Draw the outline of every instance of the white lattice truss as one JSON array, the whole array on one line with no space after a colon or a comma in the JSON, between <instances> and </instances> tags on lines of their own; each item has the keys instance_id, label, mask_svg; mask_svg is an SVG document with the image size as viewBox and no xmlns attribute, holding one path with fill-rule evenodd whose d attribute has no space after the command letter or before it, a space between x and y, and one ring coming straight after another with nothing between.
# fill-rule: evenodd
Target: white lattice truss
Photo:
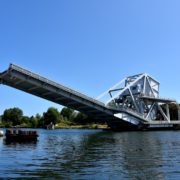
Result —
<instances>
[{"instance_id":1,"label":"white lattice truss","mask_svg":"<svg viewBox=\"0 0 180 180\"><path fill-rule=\"evenodd\" d=\"M100 95L97 99L105 102L105 105L110 108L116 109L122 112L130 112L135 114L142 118L143 120L148 122L152 121L159 120L170 122L171 120L169 110L169 103L176 102L175 100L171 99L160 98L159 95L159 89L160 83L156 80L147 74L145 72L144 74L140 74L128 77L124 79L111 88L107 91ZM123 118L121 113L118 113L114 115ZM131 121L130 117L126 116L126 121ZM161 104L165 104L164 105L165 108L162 108Z\"/></svg>"}]
</instances>

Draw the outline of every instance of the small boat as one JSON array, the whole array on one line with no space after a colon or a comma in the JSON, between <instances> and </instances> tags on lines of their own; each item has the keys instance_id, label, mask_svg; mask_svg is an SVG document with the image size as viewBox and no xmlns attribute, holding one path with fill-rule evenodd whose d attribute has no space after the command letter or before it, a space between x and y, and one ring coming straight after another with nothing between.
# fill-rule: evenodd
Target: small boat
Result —
<instances>
[{"instance_id":1,"label":"small boat","mask_svg":"<svg viewBox=\"0 0 180 180\"><path fill-rule=\"evenodd\" d=\"M26 142L33 141L37 141L38 135L36 131L26 131L18 129L7 129L5 134L6 138L6 141L13 142Z\"/></svg>"}]
</instances>

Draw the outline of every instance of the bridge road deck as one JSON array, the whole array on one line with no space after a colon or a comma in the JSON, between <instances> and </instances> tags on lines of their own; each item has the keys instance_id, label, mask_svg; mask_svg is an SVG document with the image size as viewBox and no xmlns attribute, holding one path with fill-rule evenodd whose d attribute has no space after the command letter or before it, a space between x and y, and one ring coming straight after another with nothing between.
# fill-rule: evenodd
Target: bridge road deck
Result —
<instances>
[{"instance_id":1,"label":"bridge road deck","mask_svg":"<svg viewBox=\"0 0 180 180\"><path fill-rule=\"evenodd\" d=\"M69 107L84 113L91 116L96 119L101 120L109 121L111 120L115 120L119 121L120 124L121 120L115 117L114 116L114 110L108 109L105 105L105 104L95 99L85 95L79 92L64 86L53 81L47 79L39 75L20 67L16 65L10 64L9 68L5 71L1 73L0 74L0 83L21 90L25 92L42 98L53 102L62 105ZM122 121L123 124L126 124L126 122Z\"/></svg>"}]
</instances>

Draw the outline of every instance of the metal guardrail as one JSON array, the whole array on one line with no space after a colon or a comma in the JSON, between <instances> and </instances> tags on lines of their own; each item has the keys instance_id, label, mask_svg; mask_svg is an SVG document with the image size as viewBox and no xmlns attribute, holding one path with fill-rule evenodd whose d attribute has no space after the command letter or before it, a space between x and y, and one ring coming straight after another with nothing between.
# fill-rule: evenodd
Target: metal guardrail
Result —
<instances>
[{"instance_id":1,"label":"metal guardrail","mask_svg":"<svg viewBox=\"0 0 180 180\"><path fill-rule=\"evenodd\" d=\"M15 70L19 72L27 75L45 83L51 85L55 87L63 90L70 93L75 95L81 98L85 99L101 106L104 106L105 108L105 104L95 99L88 96L77 91L73 90L70 88L60 84L48 79L41 76L35 73L33 73L30 71L22 68L16 65L12 64L10 64L9 69L10 70Z\"/></svg>"},{"instance_id":2,"label":"metal guardrail","mask_svg":"<svg viewBox=\"0 0 180 180\"><path fill-rule=\"evenodd\" d=\"M155 120L153 121L149 121L144 124L148 124L156 125L161 124L179 124L180 126L180 121L178 120L171 120L170 122L168 121L159 121Z\"/></svg>"},{"instance_id":3,"label":"metal guardrail","mask_svg":"<svg viewBox=\"0 0 180 180\"><path fill-rule=\"evenodd\" d=\"M140 98L144 99L142 98L147 99L152 99L159 100L173 102L177 102L175 101L177 100L168 98L160 97L154 97L142 95L141 97L140 95Z\"/></svg>"}]
</instances>

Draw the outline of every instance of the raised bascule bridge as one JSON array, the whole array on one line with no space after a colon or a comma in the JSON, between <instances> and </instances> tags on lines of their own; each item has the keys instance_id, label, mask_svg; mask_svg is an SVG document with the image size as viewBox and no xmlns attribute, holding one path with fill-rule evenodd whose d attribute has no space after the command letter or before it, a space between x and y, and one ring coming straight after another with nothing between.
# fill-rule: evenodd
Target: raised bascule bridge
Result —
<instances>
[{"instance_id":1,"label":"raised bascule bridge","mask_svg":"<svg viewBox=\"0 0 180 180\"><path fill-rule=\"evenodd\" d=\"M109 127L114 130L122 130L161 129L175 129L180 124L180 120L171 120L170 116L169 107L169 103L177 103L174 99L161 98L159 95L159 89L160 83L149 75L145 73L127 77L105 92L96 98L92 98L86 95L67 87L43 77L30 71L13 64L10 64L9 68L5 71L0 74L0 83L23 91L30 94L34 95L53 102L79 111L84 113L98 120L106 121Z\"/></svg>"}]
</instances>

